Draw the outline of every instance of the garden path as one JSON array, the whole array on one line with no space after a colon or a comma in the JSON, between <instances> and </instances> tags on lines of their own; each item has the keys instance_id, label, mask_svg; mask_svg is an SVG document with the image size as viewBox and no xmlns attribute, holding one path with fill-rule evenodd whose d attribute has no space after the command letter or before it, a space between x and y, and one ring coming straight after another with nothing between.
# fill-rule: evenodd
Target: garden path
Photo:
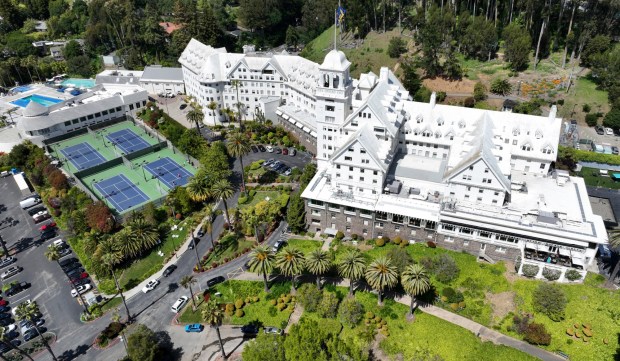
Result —
<instances>
[{"instance_id":1,"label":"garden path","mask_svg":"<svg viewBox=\"0 0 620 361\"><path fill-rule=\"evenodd\" d=\"M289 319L288 324L285 329L285 333L288 333L290 329L293 325L298 323L303 313L304 309L299 303L296 303L295 308Z\"/></svg>"}]
</instances>

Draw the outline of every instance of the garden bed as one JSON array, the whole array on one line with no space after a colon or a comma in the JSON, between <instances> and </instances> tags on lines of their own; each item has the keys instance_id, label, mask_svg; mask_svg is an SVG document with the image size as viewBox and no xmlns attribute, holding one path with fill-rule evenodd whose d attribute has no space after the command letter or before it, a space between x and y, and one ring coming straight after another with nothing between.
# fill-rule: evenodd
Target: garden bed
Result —
<instances>
[{"instance_id":1,"label":"garden bed","mask_svg":"<svg viewBox=\"0 0 620 361\"><path fill-rule=\"evenodd\" d=\"M210 250L202 257L202 264L204 270L216 267L220 265L228 262L238 257L248 253L254 247L254 241L239 237L233 234L228 234L216 243L214 251Z\"/></svg>"},{"instance_id":2,"label":"garden bed","mask_svg":"<svg viewBox=\"0 0 620 361\"><path fill-rule=\"evenodd\" d=\"M323 244L323 240L310 240L292 239L287 240L287 246L295 247L300 250L306 255L317 249L321 248Z\"/></svg>"}]
</instances>

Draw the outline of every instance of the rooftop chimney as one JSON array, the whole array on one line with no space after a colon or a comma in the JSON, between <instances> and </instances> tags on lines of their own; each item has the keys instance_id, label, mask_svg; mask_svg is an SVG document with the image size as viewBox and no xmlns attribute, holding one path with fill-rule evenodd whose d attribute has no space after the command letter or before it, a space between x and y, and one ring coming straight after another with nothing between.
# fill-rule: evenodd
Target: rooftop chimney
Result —
<instances>
[{"instance_id":1,"label":"rooftop chimney","mask_svg":"<svg viewBox=\"0 0 620 361\"><path fill-rule=\"evenodd\" d=\"M430 101L431 108L435 108L434 107L436 103L436 93L434 92L431 94Z\"/></svg>"},{"instance_id":2,"label":"rooftop chimney","mask_svg":"<svg viewBox=\"0 0 620 361\"><path fill-rule=\"evenodd\" d=\"M554 120L556 116L557 110L557 109L556 105L553 105L550 110L549 116L549 120Z\"/></svg>"}]
</instances>

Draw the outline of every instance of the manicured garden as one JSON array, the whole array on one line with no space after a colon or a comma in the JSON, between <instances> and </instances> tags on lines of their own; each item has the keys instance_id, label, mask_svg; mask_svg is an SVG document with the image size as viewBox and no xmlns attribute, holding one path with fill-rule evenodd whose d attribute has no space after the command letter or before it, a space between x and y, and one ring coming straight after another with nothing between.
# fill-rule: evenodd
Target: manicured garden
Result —
<instances>
[{"instance_id":1,"label":"manicured garden","mask_svg":"<svg viewBox=\"0 0 620 361\"><path fill-rule=\"evenodd\" d=\"M222 264L227 262L249 252L254 245L254 241L248 240L233 233L230 233L223 236L221 240L217 241L214 250L210 250L202 257L202 263L204 268L208 268Z\"/></svg>"},{"instance_id":2,"label":"manicured garden","mask_svg":"<svg viewBox=\"0 0 620 361\"><path fill-rule=\"evenodd\" d=\"M609 171L609 176L601 176L599 169L583 167L578 175L584 178L584 182L589 186L598 187L602 187L612 189L620 189L620 182L614 181L611 177L613 171Z\"/></svg>"},{"instance_id":3,"label":"manicured garden","mask_svg":"<svg viewBox=\"0 0 620 361\"><path fill-rule=\"evenodd\" d=\"M617 331L620 320L620 293L602 288L603 277L589 273L583 284L558 284L559 289L565 294L567 301L564 319L558 322L552 321L548 316L535 311L532 294L544 281L526 279L515 275L513 269L508 269L506 264L499 262L493 265L476 261L476 257L465 253L429 247L425 244L418 244L401 247L389 242L381 247L374 246L374 240L357 246L364 250L363 255L369 260L385 254L398 259L403 258L401 250L428 269L438 266L445 267L449 264L442 255L446 255L453 260L458 270L452 277L447 277L442 273L430 272L432 284L438 296L427 299L439 306L518 339L524 338L515 331L513 316L534 315L529 321L544 325L551 338L550 345L542 347L550 351L561 351L569 355L572 359L587 360L612 359L618 345ZM352 245L337 242L331 246L336 263ZM443 297L445 289L451 289L450 297L462 297L462 305L452 303ZM589 325L593 337L583 337L583 324ZM580 338L566 334L569 328L579 332Z\"/></svg>"},{"instance_id":4,"label":"manicured garden","mask_svg":"<svg viewBox=\"0 0 620 361\"><path fill-rule=\"evenodd\" d=\"M287 246L294 247L302 251L306 255L313 251L322 247L323 241L321 240L312 240L292 239L287 240Z\"/></svg>"}]
</instances>

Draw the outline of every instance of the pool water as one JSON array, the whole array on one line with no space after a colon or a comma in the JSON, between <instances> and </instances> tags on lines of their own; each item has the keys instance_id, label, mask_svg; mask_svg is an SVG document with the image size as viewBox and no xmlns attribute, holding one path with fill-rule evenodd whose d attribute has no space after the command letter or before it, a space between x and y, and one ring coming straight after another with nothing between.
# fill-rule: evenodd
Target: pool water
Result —
<instances>
[{"instance_id":1,"label":"pool water","mask_svg":"<svg viewBox=\"0 0 620 361\"><path fill-rule=\"evenodd\" d=\"M91 88L95 86L95 80L93 79L84 79L70 78L63 81L62 81L61 85L65 87L87 88Z\"/></svg>"},{"instance_id":2,"label":"pool water","mask_svg":"<svg viewBox=\"0 0 620 361\"><path fill-rule=\"evenodd\" d=\"M26 85L24 86L19 86L12 89L13 91L18 92L25 92L31 89L32 87L30 85Z\"/></svg>"},{"instance_id":3,"label":"pool water","mask_svg":"<svg viewBox=\"0 0 620 361\"><path fill-rule=\"evenodd\" d=\"M24 108L32 101L33 101L47 107L62 102L62 99L53 98L35 94L15 100L10 103Z\"/></svg>"}]
</instances>

